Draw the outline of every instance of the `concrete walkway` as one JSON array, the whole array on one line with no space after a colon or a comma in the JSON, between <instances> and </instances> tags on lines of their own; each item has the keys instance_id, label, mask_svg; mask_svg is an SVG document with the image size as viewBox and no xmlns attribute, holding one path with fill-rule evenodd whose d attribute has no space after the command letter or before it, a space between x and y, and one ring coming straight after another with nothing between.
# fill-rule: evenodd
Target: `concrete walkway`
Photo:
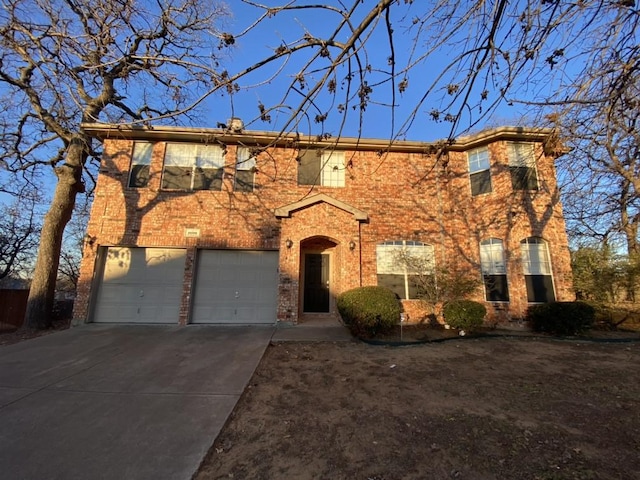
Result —
<instances>
[{"instance_id":1,"label":"concrete walkway","mask_svg":"<svg viewBox=\"0 0 640 480\"><path fill-rule=\"evenodd\" d=\"M0 348L0 476L4 479L115 479L190 479L225 423L258 364L274 332L274 327L217 327L108 326L88 325Z\"/></svg>"},{"instance_id":2,"label":"concrete walkway","mask_svg":"<svg viewBox=\"0 0 640 480\"><path fill-rule=\"evenodd\" d=\"M350 333L346 327L337 323L328 323L326 324L301 324L293 326L289 325L278 325L272 339L273 342L323 342L327 341L332 342L355 341L354 337Z\"/></svg>"}]
</instances>

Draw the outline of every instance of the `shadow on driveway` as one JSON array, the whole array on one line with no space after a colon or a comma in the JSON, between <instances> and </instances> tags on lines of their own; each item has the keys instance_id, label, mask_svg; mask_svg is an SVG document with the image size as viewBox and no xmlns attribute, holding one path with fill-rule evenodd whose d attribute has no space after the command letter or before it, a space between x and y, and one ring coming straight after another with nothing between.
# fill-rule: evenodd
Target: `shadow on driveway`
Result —
<instances>
[{"instance_id":1,"label":"shadow on driveway","mask_svg":"<svg viewBox=\"0 0 640 480\"><path fill-rule=\"evenodd\" d=\"M4 479L190 479L222 428L261 359L274 331L274 327L172 326L109 326L87 325L0 348L0 470Z\"/></svg>"}]
</instances>

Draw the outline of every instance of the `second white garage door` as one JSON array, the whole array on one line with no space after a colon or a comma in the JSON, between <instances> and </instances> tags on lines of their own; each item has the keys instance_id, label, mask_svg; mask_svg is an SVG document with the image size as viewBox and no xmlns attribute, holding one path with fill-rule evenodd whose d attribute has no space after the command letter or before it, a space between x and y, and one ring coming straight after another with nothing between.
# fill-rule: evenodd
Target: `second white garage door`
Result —
<instances>
[{"instance_id":1,"label":"second white garage door","mask_svg":"<svg viewBox=\"0 0 640 480\"><path fill-rule=\"evenodd\" d=\"M191 318L191 323L199 324L206 323L242 324L271 324L276 322L278 271L278 251L200 250L198 257L195 289Z\"/></svg>"}]
</instances>

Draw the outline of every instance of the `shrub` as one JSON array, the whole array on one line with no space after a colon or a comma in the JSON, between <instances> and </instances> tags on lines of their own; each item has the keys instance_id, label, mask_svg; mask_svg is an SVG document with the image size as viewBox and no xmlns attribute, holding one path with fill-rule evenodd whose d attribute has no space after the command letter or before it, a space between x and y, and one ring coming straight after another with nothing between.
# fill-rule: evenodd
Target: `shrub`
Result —
<instances>
[{"instance_id":1,"label":"shrub","mask_svg":"<svg viewBox=\"0 0 640 480\"><path fill-rule=\"evenodd\" d=\"M399 323L401 308L400 302L392 291L384 287L376 286L368 286L350 290L339 295L337 299L337 306L342 318L355 336L371 337L389 330L393 326Z\"/></svg>"},{"instance_id":2,"label":"shrub","mask_svg":"<svg viewBox=\"0 0 640 480\"><path fill-rule=\"evenodd\" d=\"M589 329L593 324L595 317L595 311L594 307L585 302L579 301L573 302L557 302L545 304L535 305L528 308L526 318L532 329L537 332L549 333L565 335L573 335L581 333Z\"/></svg>"},{"instance_id":3,"label":"shrub","mask_svg":"<svg viewBox=\"0 0 640 480\"><path fill-rule=\"evenodd\" d=\"M446 322L452 327L467 330L471 330L482 325L486 312L485 306L477 302L469 300L454 300L444 305L443 313Z\"/></svg>"}]
</instances>

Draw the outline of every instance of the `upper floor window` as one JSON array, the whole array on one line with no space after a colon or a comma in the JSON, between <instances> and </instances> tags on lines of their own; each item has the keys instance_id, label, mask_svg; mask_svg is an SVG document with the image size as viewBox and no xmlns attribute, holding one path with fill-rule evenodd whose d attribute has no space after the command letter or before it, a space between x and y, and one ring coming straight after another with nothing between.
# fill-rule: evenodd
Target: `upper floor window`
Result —
<instances>
[{"instance_id":1,"label":"upper floor window","mask_svg":"<svg viewBox=\"0 0 640 480\"><path fill-rule=\"evenodd\" d=\"M521 241L521 257L527 292L528 302L554 302L555 298L550 261L547 244L542 238L536 237L528 237Z\"/></svg>"},{"instance_id":2,"label":"upper floor window","mask_svg":"<svg viewBox=\"0 0 640 480\"><path fill-rule=\"evenodd\" d=\"M414 299L419 297L420 276L433 275L435 266L434 246L415 241L400 240L385 242L377 245L376 253L378 285L387 287L403 299Z\"/></svg>"},{"instance_id":3,"label":"upper floor window","mask_svg":"<svg viewBox=\"0 0 640 480\"><path fill-rule=\"evenodd\" d=\"M490 193L492 190L490 168L489 153L487 148L483 147L471 151L467 153L468 157L469 170L472 195L474 196L486 193Z\"/></svg>"},{"instance_id":4,"label":"upper floor window","mask_svg":"<svg viewBox=\"0 0 640 480\"><path fill-rule=\"evenodd\" d=\"M255 155L252 155L250 149L246 147L237 147L236 168L234 186L234 191L243 192L253 192L254 188L254 181L256 166L256 160Z\"/></svg>"},{"instance_id":5,"label":"upper floor window","mask_svg":"<svg viewBox=\"0 0 640 480\"><path fill-rule=\"evenodd\" d=\"M217 145L210 145L179 143L168 143L166 147L162 183L162 189L195 190L221 190L224 164L223 149Z\"/></svg>"},{"instance_id":6,"label":"upper floor window","mask_svg":"<svg viewBox=\"0 0 640 480\"><path fill-rule=\"evenodd\" d=\"M509 296L505 262L504 258L503 243L501 239L492 238L484 240L480 243L480 251L481 267L485 289L485 297L487 301L505 302L509 300Z\"/></svg>"},{"instance_id":7,"label":"upper floor window","mask_svg":"<svg viewBox=\"0 0 640 480\"><path fill-rule=\"evenodd\" d=\"M298 177L298 185L319 185L333 187L343 187L345 184L345 171L344 152L332 151L307 150L301 153L299 158Z\"/></svg>"},{"instance_id":8,"label":"upper floor window","mask_svg":"<svg viewBox=\"0 0 640 480\"><path fill-rule=\"evenodd\" d=\"M128 183L128 187L146 187L148 183L153 146L153 144L149 142L135 142L133 148L131 164Z\"/></svg>"},{"instance_id":9,"label":"upper floor window","mask_svg":"<svg viewBox=\"0 0 640 480\"><path fill-rule=\"evenodd\" d=\"M538 185L534 145L530 143L517 143L511 142L507 144L507 151L509 162L509 167L511 176L513 190L538 190Z\"/></svg>"}]
</instances>

